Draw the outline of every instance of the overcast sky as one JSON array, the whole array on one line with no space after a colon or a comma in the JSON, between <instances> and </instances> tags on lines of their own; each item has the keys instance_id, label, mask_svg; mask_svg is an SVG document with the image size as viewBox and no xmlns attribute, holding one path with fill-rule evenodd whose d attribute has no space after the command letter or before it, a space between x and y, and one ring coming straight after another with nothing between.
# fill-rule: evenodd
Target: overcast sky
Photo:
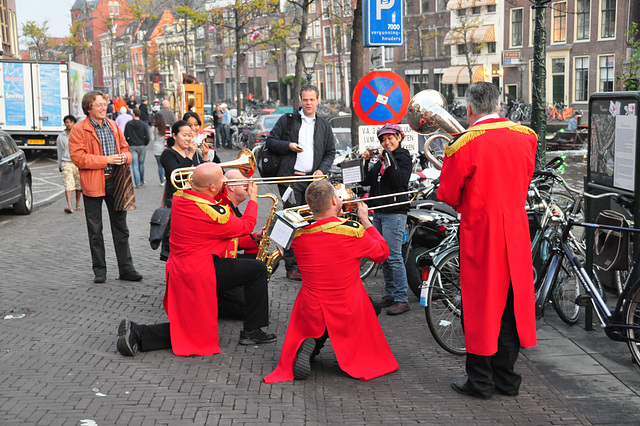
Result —
<instances>
[{"instance_id":1,"label":"overcast sky","mask_svg":"<svg viewBox=\"0 0 640 426\"><path fill-rule=\"evenodd\" d=\"M68 36L71 23L70 10L75 0L16 0L16 11L18 23L18 31L20 38L22 35L21 26L28 20L34 20L40 25L46 19L49 25L49 36L58 37Z\"/></svg>"}]
</instances>

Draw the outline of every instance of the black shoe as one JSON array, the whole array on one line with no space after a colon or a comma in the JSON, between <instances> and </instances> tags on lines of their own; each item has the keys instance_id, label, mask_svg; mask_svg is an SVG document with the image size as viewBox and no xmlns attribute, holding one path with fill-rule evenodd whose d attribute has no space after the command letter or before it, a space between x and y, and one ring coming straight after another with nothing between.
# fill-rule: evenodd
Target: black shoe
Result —
<instances>
[{"instance_id":1,"label":"black shoe","mask_svg":"<svg viewBox=\"0 0 640 426\"><path fill-rule=\"evenodd\" d=\"M513 397L518 396L519 392L519 390L518 389L506 390L501 389L496 387L495 389L497 393L499 393L506 396L510 396Z\"/></svg>"},{"instance_id":2,"label":"black shoe","mask_svg":"<svg viewBox=\"0 0 640 426\"><path fill-rule=\"evenodd\" d=\"M134 281L141 281L144 277L136 271L134 271L126 274L122 275L119 276L119 280Z\"/></svg>"},{"instance_id":3,"label":"black shoe","mask_svg":"<svg viewBox=\"0 0 640 426\"><path fill-rule=\"evenodd\" d=\"M316 342L314 338L306 338L303 342L298 351L296 357L294 364L293 370L294 380L303 380L307 378L310 374L312 356L314 355L314 351L316 346Z\"/></svg>"},{"instance_id":4,"label":"black shoe","mask_svg":"<svg viewBox=\"0 0 640 426\"><path fill-rule=\"evenodd\" d=\"M477 391L470 388L466 379L459 379L459 380L455 380L451 382L451 387L457 392L461 394L470 396L481 399L486 400L491 399L492 395L483 394Z\"/></svg>"},{"instance_id":5,"label":"black shoe","mask_svg":"<svg viewBox=\"0 0 640 426\"><path fill-rule=\"evenodd\" d=\"M118 330L117 351L125 356L134 356L138 351L140 339L137 329L137 324L126 319L123 319L119 325Z\"/></svg>"},{"instance_id":6,"label":"black shoe","mask_svg":"<svg viewBox=\"0 0 640 426\"><path fill-rule=\"evenodd\" d=\"M106 281L106 275L95 275L94 279L94 283L105 283Z\"/></svg>"},{"instance_id":7,"label":"black shoe","mask_svg":"<svg viewBox=\"0 0 640 426\"><path fill-rule=\"evenodd\" d=\"M265 332L259 328L251 331L246 331L242 330L240 334L239 344L244 345L251 345L256 344L271 343L276 341L278 337L274 334Z\"/></svg>"}]
</instances>

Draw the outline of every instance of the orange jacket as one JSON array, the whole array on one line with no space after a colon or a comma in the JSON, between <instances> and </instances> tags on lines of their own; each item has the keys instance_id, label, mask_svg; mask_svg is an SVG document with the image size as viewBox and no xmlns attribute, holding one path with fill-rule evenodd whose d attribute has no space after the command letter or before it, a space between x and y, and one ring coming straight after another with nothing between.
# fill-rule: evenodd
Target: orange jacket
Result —
<instances>
[{"instance_id":1,"label":"orange jacket","mask_svg":"<svg viewBox=\"0 0 640 426\"><path fill-rule=\"evenodd\" d=\"M70 156L74 164L79 168L80 174L81 187L84 194L91 197L100 197L105 195L105 187L104 170L107 166L107 157L103 154L102 145L89 119L87 118L75 125L70 132L69 141ZM111 128L115 137L117 153L121 154L124 153L127 157L127 164L131 164L132 158L128 145L122 132L113 120L105 119L105 121Z\"/></svg>"}]
</instances>

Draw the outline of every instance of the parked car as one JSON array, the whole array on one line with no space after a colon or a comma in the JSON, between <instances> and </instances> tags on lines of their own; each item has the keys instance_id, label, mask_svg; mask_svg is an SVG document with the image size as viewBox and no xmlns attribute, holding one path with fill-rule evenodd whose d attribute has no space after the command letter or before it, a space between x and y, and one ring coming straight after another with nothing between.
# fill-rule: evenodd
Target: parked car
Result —
<instances>
[{"instance_id":1,"label":"parked car","mask_svg":"<svg viewBox=\"0 0 640 426\"><path fill-rule=\"evenodd\" d=\"M30 170L28 166L24 152L18 148L12 137L4 131L0 131L0 209L8 208L12 206L16 214L26 215L31 213L33 204L32 193L32 178Z\"/></svg>"},{"instance_id":2,"label":"parked car","mask_svg":"<svg viewBox=\"0 0 640 426\"><path fill-rule=\"evenodd\" d=\"M253 149L256 144L260 144L264 143L271 130L275 125L278 120L283 114L272 114L259 116L254 126L250 130L247 143L249 149Z\"/></svg>"}]
</instances>

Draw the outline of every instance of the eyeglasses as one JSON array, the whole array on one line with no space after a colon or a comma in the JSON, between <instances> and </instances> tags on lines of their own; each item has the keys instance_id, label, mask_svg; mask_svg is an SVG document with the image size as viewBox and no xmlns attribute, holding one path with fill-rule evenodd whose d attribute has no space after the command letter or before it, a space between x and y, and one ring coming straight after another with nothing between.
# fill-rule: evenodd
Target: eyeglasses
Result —
<instances>
[{"instance_id":1,"label":"eyeglasses","mask_svg":"<svg viewBox=\"0 0 640 426\"><path fill-rule=\"evenodd\" d=\"M91 105L94 106L97 108L105 108L109 105L106 103L96 103L94 104Z\"/></svg>"}]
</instances>

